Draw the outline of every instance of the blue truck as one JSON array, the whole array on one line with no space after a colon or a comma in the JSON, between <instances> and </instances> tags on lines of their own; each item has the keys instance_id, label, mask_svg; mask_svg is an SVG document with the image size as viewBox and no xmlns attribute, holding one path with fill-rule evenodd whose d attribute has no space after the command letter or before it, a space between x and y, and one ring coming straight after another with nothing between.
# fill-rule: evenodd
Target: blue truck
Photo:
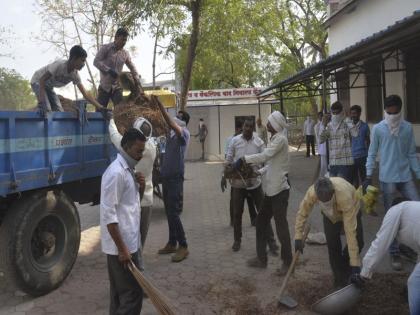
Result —
<instances>
[{"instance_id":1,"label":"blue truck","mask_svg":"<svg viewBox=\"0 0 420 315\"><path fill-rule=\"evenodd\" d=\"M99 204L101 177L107 167L115 157L116 152L108 138L108 125L100 113L85 112L86 102L77 101L78 114L67 112L53 112L44 117L35 112L0 111L0 282L15 283L24 291L34 296L43 295L55 289L63 282L70 272L76 259L79 247L81 234L80 221L75 202L82 204L86 203Z\"/></svg>"}]
</instances>

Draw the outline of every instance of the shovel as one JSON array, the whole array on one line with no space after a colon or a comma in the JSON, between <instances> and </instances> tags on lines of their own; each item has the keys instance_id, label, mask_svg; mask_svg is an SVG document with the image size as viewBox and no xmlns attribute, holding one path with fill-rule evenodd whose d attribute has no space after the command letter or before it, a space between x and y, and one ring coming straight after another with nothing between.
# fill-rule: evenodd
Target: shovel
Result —
<instances>
[{"instance_id":1,"label":"shovel","mask_svg":"<svg viewBox=\"0 0 420 315\"><path fill-rule=\"evenodd\" d=\"M278 304L279 306L283 305L291 309L297 307L298 304L296 300L289 296L283 295L283 294L285 290L289 279L294 270L296 264L300 255L300 251L296 251L294 254L292 262L284 279L282 285L280 289L280 296ZM302 240L303 244L304 244L310 229L310 225L308 224L305 228L303 238Z\"/></svg>"}]
</instances>

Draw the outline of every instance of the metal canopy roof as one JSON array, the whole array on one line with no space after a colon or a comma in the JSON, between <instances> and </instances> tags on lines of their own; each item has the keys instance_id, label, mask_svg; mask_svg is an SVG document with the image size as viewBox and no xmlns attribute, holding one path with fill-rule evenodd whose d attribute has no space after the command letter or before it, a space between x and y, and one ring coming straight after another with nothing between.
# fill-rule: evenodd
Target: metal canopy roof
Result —
<instances>
[{"instance_id":1,"label":"metal canopy roof","mask_svg":"<svg viewBox=\"0 0 420 315\"><path fill-rule=\"evenodd\" d=\"M273 90L281 89L287 92L288 87L294 87L288 92L303 92L303 87L298 87L305 83L314 83L314 87L313 91L320 91L321 83L319 82L323 73L327 76L334 76L336 71L347 66L348 69L362 68L357 63L374 57L381 56L386 53L397 51L412 46L419 45L420 41L420 10L417 10L410 16L398 21L394 24L340 51L284 80L272 85L258 94L259 97L264 98L277 92Z\"/></svg>"}]
</instances>

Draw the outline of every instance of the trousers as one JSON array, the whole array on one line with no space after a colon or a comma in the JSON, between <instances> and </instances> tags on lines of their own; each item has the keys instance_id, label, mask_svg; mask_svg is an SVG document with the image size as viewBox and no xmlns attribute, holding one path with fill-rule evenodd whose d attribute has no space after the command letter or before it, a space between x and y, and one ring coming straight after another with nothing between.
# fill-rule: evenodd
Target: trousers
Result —
<instances>
[{"instance_id":1,"label":"trousers","mask_svg":"<svg viewBox=\"0 0 420 315\"><path fill-rule=\"evenodd\" d=\"M244 209L244 202L248 195L251 196L255 204L258 213L261 209L264 196L263 191L261 185L256 188L251 190L248 190L244 188L232 188L232 194L234 214L234 219L233 223L234 227L234 241L241 242L242 234L242 217ZM268 230L269 236L269 242L275 242L274 238L274 234L270 223Z\"/></svg>"},{"instance_id":2,"label":"trousers","mask_svg":"<svg viewBox=\"0 0 420 315\"><path fill-rule=\"evenodd\" d=\"M347 244L343 250L341 239L341 231L343 226L343 222L332 223L329 218L323 215L323 220L324 230L326 237L330 265L333 272L335 286L342 286L346 285L350 276L351 269L349 262L349 254ZM357 217L357 223L356 236L360 253L364 245L362 220L361 219L362 214L359 210Z\"/></svg>"},{"instance_id":3,"label":"trousers","mask_svg":"<svg viewBox=\"0 0 420 315\"><path fill-rule=\"evenodd\" d=\"M278 239L281 245L281 258L285 265L290 265L292 260L291 240L287 218L287 211L289 195L289 188L273 196L265 196L264 198L262 207L257 216L256 223L256 242L257 256L261 261L266 262L267 260L267 253L266 249L269 238L269 231L271 228L271 218L274 216L275 225Z\"/></svg>"},{"instance_id":4,"label":"trousers","mask_svg":"<svg viewBox=\"0 0 420 315\"><path fill-rule=\"evenodd\" d=\"M107 262L110 285L110 302L109 315L139 315L142 309L143 291L129 270L124 267L120 262L117 255L107 255ZM138 252L132 254L132 262L139 268Z\"/></svg>"}]
</instances>

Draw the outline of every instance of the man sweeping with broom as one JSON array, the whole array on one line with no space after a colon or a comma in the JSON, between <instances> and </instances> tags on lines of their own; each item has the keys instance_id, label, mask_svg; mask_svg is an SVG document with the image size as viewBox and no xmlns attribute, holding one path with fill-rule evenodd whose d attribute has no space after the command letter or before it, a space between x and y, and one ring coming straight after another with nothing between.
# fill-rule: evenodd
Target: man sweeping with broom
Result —
<instances>
[{"instance_id":1,"label":"man sweeping with broom","mask_svg":"<svg viewBox=\"0 0 420 315\"><path fill-rule=\"evenodd\" d=\"M121 314L139 315L142 307L143 292L128 268L132 263L139 268L138 250L140 246L140 196L144 190L144 177L137 177L133 170L143 156L146 140L144 134L137 129L131 128L121 138L121 150L114 161L107 169L102 177L101 188L100 215L102 251L107 255L107 261L110 284L110 315Z\"/></svg>"}]
</instances>

